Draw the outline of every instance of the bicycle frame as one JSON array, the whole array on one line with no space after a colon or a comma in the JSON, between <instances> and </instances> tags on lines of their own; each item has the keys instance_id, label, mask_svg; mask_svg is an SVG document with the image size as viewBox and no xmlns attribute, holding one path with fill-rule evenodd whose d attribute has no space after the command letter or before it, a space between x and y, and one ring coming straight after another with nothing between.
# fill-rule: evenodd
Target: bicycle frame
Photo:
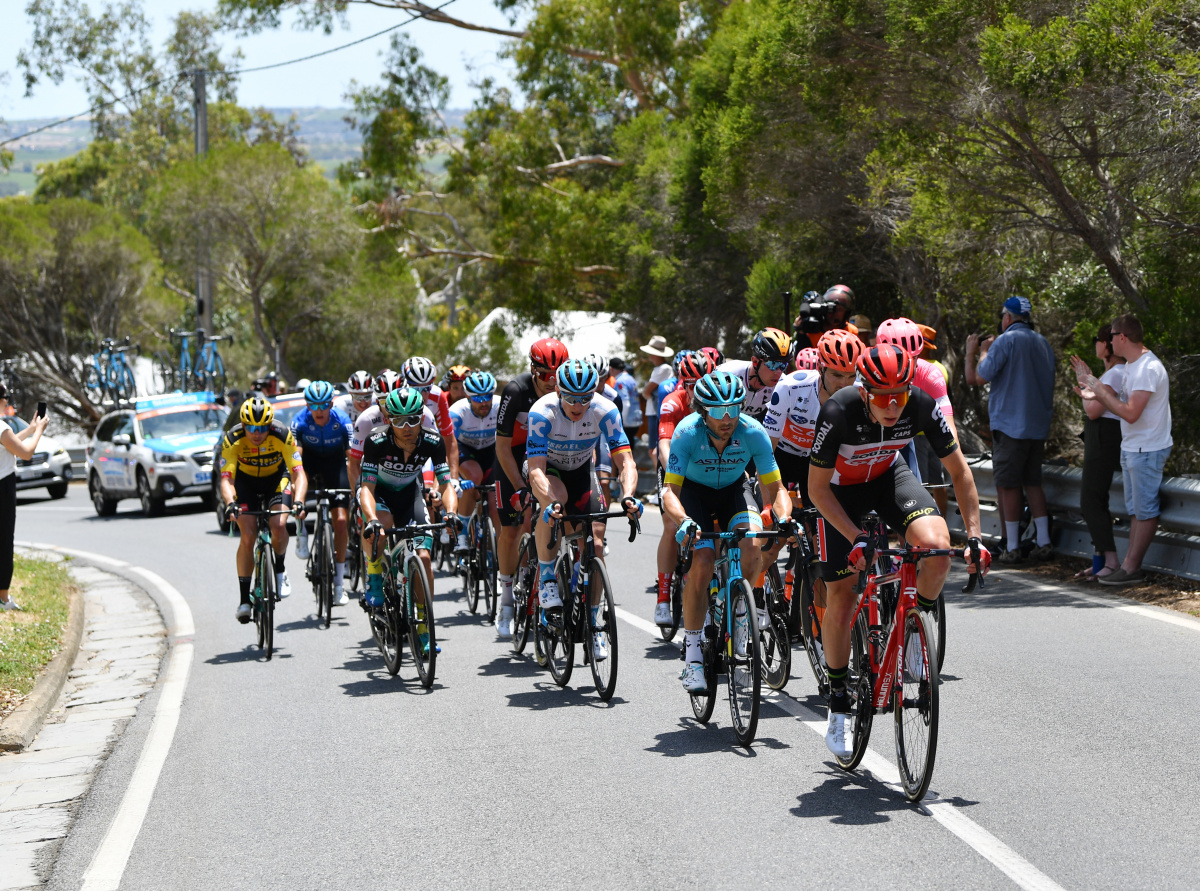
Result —
<instances>
[{"instance_id":1,"label":"bicycle frame","mask_svg":"<svg viewBox=\"0 0 1200 891\"><path fill-rule=\"evenodd\" d=\"M725 655L731 657L733 653L733 625L734 617L730 608L731 590L736 583L744 578L742 571L740 542L745 539L775 539L786 533L776 529L768 530L737 529L732 531L699 533L695 540L712 540L719 550L715 556L714 573L718 580L717 599L714 603L710 587L710 612L714 606L720 605L723 615L723 643ZM695 542L689 547L684 571L690 571Z\"/></svg>"},{"instance_id":2,"label":"bicycle frame","mask_svg":"<svg viewBox=\"0 0 1200 891\"><path fill-rule=\"evenodd\" d=\"M628 519L630 524L629 542L633 542L640 531L640 521L622 510L614 512L602 512L572 515L554 521L551 532L550 547L560 544L560 550L557 559L562 556L561 546L568 547L568 553L577 551L577 560L580 570L574 587L578 594L577 598L572 591L572 602L581 609L592 605L584 602L589 586L589 575L592 565L597 559L592 525L594 521L622 518ZM566 600L564 596L563 627L572 627L576 642L580 642L584 622L577 620L581 617L586 618L590 615L587 611L575 616L573 608L570 614L565 608ZM568 533L564 528L566 523L576 524L578 528Z\"/></svg>"}]
</instances>

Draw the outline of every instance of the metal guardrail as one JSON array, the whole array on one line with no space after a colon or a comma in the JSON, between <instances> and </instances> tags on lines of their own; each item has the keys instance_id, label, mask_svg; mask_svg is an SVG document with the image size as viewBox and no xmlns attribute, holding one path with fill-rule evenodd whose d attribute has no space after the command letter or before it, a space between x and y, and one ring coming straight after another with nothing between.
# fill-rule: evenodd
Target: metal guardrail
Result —
<instances>
[{"instance_id":1,"label":"metal guardrail","mask_svg":"<svg viewBox=\"0 0 1200 891\"><path fill-rule=\"evenodd\" d=\"M1145 568L1200 581L1200 480L1173 477L1164 479L1160 493L1160 527L1143 563ZM1082 486L1082 469L1043 465L1043 487L1049 508L1054 515L1054 544L1056 552L1087 558L1093 554L1092 542L1079 512L1079 499ZM998 540L1003 535L995 503L996 497L992 461L983 461L971 466L981 501L981 523L985 536ZM1109 508L1117 522L1114 531L1119 553L1123 554L1128 543L1129 517L1125 509L1122 476L1117 472L1109 489ZM950 519L951 531L964 532L962 520L954 510Z\"/></svg>"}]
</instances>

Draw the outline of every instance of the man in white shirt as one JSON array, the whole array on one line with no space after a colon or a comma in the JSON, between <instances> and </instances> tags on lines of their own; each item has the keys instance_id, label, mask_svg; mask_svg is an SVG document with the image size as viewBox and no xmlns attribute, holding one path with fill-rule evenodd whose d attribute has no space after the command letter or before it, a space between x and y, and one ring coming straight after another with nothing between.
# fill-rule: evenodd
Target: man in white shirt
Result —
<instances>
[{"instance_id":1,"label":"man in white shirt","mask_svg":"<svg viewBox=\"0 0 1200 891\"><path fill-rule=\"evenodd\" d=\"M1143 327L1135 316L1126 314L1111 322L1113 352L1126 359L1125 373L1119 397L1103 386L1079 357L1072 357L1072 364L1081 387L1086 389L1122 422L1121 461L1126 508L1131 518L1129 547L1121 568L1099 580L1103 584L1122 587L1144 580L1141 564L1156 532L1159 513L1159 494L1164 466L1173 446L1168 374L1161 360L1143 344Z\"/></svg>"},{"instance_id":2,"label":"man in white shirt","mask_svg":"<svg viewBox=\"0 0 1200 891\"><path fill-rule=\"evenodd\" d=\"M663 335L653 335L647 345L640 346L639 350L648 356L653 367L647 383L640 394L645 398L646 407L644 412L648 430L648 441L651 445L651 456L653 463L657 467L657 453L659 410L657 395L658 387L672 376L673 370L668 360L674 355L674 351L668 346Z\"/></svg>"}]
</instances>

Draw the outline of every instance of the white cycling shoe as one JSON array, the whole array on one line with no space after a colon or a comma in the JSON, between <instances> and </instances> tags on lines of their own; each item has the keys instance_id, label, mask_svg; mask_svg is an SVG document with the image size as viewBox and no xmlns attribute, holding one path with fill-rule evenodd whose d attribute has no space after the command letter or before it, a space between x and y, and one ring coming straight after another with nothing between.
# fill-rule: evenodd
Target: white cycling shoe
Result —
<instances>
[{"instance_id":1,"label":"white cycling shoe","mask_svg":"<svg viewBox=\"0 0 1200 891\"><path fill-rule=\"evenodd\" d=\"M279 599L287 599L291 594L291 589L290 582L286 573L277 574L277 591Z\"/></svg>"},{"instance_id":2,"label":"white cycling shoe","mask_svg":"<svg viewBox=\"0 0 1200 891\"><path fill-rule=\"evenodd\" d=\"M345 592L343 587L335 587L334 595L332 603L335 606L344 606L348 604L349 599Z\"/></svg>"},{"instance_id":3,"label":"white cycling shoe","mask_svg":"<svg viewBox=\"0 0 1200 891\"><path fill-rule=\"evenodd\" d=\"M252 617L252 607L250 603L243 603L238 606L236 613L236 617L239 622L243 624L249 623Z\"/></svg>"},{"instance_id":4,"label":"white cycling shoe","mask_svg":"<svg viewBox=\"0 0 1200 891\"><path fill-rule=\"evenodd\" d=\"M543 610L562 609L563 603L558 588L558 584L556 580L543 580L540 585L539 598L540 605Z\"/></svg>"},{"instance_id":5,"label":"white cycling shoe","mask_svg":"<svg viewBox=\"0 0 1200 891\"><path fill-rule=\"evenodd\" d=\"M854 743L853 734L853 715L830 711L825 736L826 746L835 757L846 759L853 754Z\"/></svg>"},{"instance_id":6,"label":"white cycling shoe","mask_svg":"<svg viewBox=\"0 0 1200 891\"><path fill-rule=\"evenodd\" d=\"M699 694L708 692L708 685L705 676L703 663L687 662L684 668L681 677L685 691L689 693Z\"/></svg>"},{"instance_id":7,"label":"white cycling shoe","mask_svg":"<svg viewBox=\"0 0 1200 891\"><path fill-rule=\"evenodd\" d=\"M605 661L608 657L607 635L597 632L593 634L593 655L597 663Z\"/></svg>"},{"instance_id":8,"label":"white cycling shoe","mask_svg":"<svg viewBox=\"0 0 1200 891\"><path fill-rule=\"evenodd\" d=\"M771 619L770 614L765 607L757 612L757 617L758 629L761 631L769 630L771 627Z\"/></svg>"},{"instance_id":9,"label":"white cycling shoe","mask_svg":"<svg viewBox=\"0 0 1200 891\"><path fill-rule=\"evenodd\" d=\"M308 535L298 535L295 551L298 558L304 560L308 559L309 555L309 550Z\"/></svg>"},{"instance_id":10,"label":"white cycling shoe","mask_svg":"<svg viewBox=\"0 0 1200 891\"><path fill-rule=\"evenodd\" d=\"M661 627L671 627L673 624L671 605L669 602L660 602L655 606L654 620L656 624Z\"/></svg>"},{"instance_id":11,"label":"white cycling shoe","mask_svg":"<svg viewBox=\"0 0 1200 891\"><path fill-rule=\"evenodd\" d=\"M508 640L512 638L513 628L514 606L501 606L499 612L496 624L497 639L502 640Z\"/></svg>"}]
</instances>

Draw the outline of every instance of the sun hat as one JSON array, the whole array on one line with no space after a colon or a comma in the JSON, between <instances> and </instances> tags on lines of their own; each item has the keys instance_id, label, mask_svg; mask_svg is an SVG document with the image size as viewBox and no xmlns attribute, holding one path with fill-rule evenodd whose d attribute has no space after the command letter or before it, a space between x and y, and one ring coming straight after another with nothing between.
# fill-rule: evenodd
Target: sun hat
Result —
<instances>
[{"instance_id":1,"label":"sun hat","mask_svg":"<svg viewBox=\"0 0 1200 891\"><path fill-rule=\"evenodd\" d=\"M675 351L668 347L664 337L656 334L651 337L649 343L640 347L640 351L652 355L664 358L669 358L673 356Z\"/></svg>"}]
</instances>

